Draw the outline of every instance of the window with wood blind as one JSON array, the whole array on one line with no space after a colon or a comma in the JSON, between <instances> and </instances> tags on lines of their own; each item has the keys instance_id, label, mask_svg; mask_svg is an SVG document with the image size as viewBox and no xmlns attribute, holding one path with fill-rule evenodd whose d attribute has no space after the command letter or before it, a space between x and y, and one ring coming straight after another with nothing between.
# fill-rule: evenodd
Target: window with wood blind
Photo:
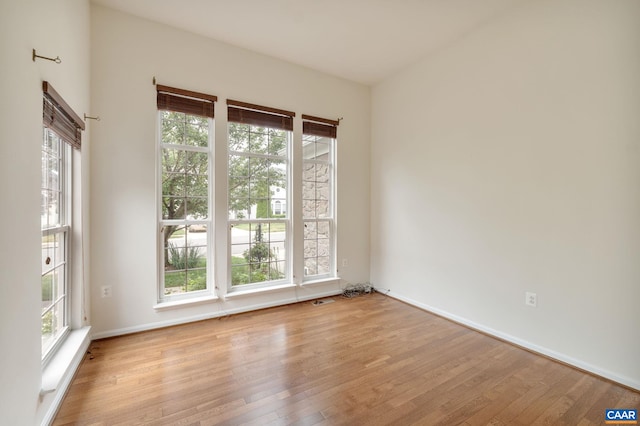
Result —
<instances>
[{"instance_id":1,"label":"window with wood blind","mask_svg":"<svg viewBox=\"0 0 640 426\"><path fill-rule=\"evenodd\" d=\"M302 215L304 230L303 248L304 258L304 281L315 280L336 275L335 252L335 148L338 122L302 114L303 123L302 152L303 169L302 174Z\"/></svg>"},{"instance_id":2,"label":"window with wood blind","mask_svg":"<svg viewBox=\"0 0 640 426\"><path fill-rule=\"evenodd\" d=\"M213 240L212 235L213 206L211 197L213 164L212 159L213 125L215 96L161 85L156 85L159 128L158 188L159 242L159 301L169 301L200 296L212 293Z\"/></svg>"},{"instance_id":3,"label":"window with wood blind","mask_svg":"<svg viewBox=\"0 0 640 426\"><path fill-rule=\"evenodd\" d=\"M41 316L42 356L44 363L50 358L69 331L70 317L70 271L72 219L72 149L81 149L81 132L84 128L84 123L52 86L48 81L42 83L43 95L43 136L41 146L41 246Z\"/></svg>"},{"instance_id":4,"label":"window with wood blind","mask_svg":"<svg viewBox=\"0 0 640 426\"><path fill-rule=\"evenodd\" d=\"M230 291L270 286L290 281L291 220L290 157L294 112L229 100L228 102L228 199Z\"/></svg>"}]
</instances>

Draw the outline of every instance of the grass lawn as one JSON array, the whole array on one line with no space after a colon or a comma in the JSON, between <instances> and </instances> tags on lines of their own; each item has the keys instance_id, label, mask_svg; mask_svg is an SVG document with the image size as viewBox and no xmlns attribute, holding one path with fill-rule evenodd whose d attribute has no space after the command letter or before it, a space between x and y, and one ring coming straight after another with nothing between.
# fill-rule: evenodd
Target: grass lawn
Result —
<instances>
[{"instance_id":1,"label":"grass lawn","mask_svg":"<svg viewBox=\"0 0 640 426\"><path fill-rule=\"evenodd\" d=\"M206 280L207 276L206 265L206 259L200 258L195 268L184 270L166 270L164 276L165 288L174 288L187 286L187 291L191 291L202 290L206 288Z\"/></svg>"}]
</instances>

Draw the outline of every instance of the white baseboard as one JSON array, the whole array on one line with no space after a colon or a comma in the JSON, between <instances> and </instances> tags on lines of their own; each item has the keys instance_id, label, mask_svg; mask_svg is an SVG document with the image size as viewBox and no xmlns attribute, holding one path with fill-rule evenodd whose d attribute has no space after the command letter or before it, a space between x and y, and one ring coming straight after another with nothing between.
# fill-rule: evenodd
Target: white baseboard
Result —
<instances>
[{"instance_id":1,"label":"white baseboard","mask_svg":"<svg viewBox=\"0 0 640 426\"><path fill-rule=\"evenodd\" d=\"M316 299L341 294L342 290L330 290L332 291L314 293L311 295L294 298L282 299L276 301L239 307L240 308L218 310L198 315L169 320L110 330L100 332L92 334L92 339L99 339L118 336L161 328L193 322L222 317L235 314L263 309Z\"/></svg>"},{"instance_id":2,"label":"white baseboard","mask_svg":"<svg viewBox=\"0 0 640 426\"><path fill-rule=\"evenodd\" d=\"M403 296L392 291L382 293L401 301L455 322L477 331L482 332L531 351L570 365L593 374L615 382L636 390L640 390L640 381L638 380L623 376L617 374L590 364L583 361L535 344L519 338L479 324L462 317L458 316L434 307Z\"/></svg>"}]
</instances>

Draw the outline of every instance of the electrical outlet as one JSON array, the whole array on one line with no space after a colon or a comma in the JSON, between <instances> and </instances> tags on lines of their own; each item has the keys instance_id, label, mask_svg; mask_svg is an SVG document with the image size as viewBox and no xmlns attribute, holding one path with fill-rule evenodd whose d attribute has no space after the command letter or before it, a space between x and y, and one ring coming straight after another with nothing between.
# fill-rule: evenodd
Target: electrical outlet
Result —
<instances>
[{"instance_id":1,"label":"electrical outlet","mask_svg":"<svg viewBox=\"0 0 640 426\"><path fill-rule=\"evenodd\" d=\"M344 258L342 261L342 267L348 267L348 259Z\"/></svg>"},{"instance_id":2,"label":"electrical outlet","mask_svg":"<svg viewBox=\"0 0 640 426\"><path fill-rule=\"evenodd\" d=\"M537 307L537 293L527 292L525 294L525 304L532 307Z\"/></svg>"},{"instance_id":3,"label":"electrical outlet","mask_svg":"<svg viewBox=\"0 0 640 426\"><path fill-rule=\"evenodd\" d=\"M112 287L110 286L102 286L101 289L101 297L104 298L110 298L112 295Z\"/></svg>"}]
</instances>

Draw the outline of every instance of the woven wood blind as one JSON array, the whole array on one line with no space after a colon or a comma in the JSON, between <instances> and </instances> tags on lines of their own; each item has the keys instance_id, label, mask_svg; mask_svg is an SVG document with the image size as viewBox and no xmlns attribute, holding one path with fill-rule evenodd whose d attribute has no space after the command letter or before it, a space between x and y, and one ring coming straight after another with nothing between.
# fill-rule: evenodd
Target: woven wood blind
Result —
<instances>
[{"instance_id":1,"label":"woven wood blind","mask_svg":"<svg viewBox=\"0 0 640 426\"><path fill-rule=\"evenodd\" d=\"M83 121L71 108L47 81L43 81L43 125L52 130L67 143L75 149L81 150L81 131L85 129L85 125Z\"/></svg>"},{"instance_id":2,"label":"woven wood blind","mask_svg":"<svg viewBox=\"0 0 640 426\"><path fill-rule=\"evenodd\" d=\"M303 134L313 135L321 137L337 138L337 127L339 123L338 121L311 116L302 114L303 124Z\"/></svg>"},{"instance_id":3,"label":"woven wood blind","mask_svg":"<svg viewBox=\"0 0 640 426\"><path fill-rule=\"evenodd\" d=\"M239 101L227 100L228 108L228 121L233 122L258 126L267 127L291 131L293 130L293 119L295 112L288 111L241 102Z\"/></svg>"},{"instance_id":4,"label":"woven wood blind","mask_svg":"<svg viewBox=\"0 0 640 426\"><path fill-rule=\"evenodd\" d=\"M157 108L160 110L165 110L214 118L214 104L217 100L216 96L161 85L157 85Z\"/></svg>"}]
</instances>

